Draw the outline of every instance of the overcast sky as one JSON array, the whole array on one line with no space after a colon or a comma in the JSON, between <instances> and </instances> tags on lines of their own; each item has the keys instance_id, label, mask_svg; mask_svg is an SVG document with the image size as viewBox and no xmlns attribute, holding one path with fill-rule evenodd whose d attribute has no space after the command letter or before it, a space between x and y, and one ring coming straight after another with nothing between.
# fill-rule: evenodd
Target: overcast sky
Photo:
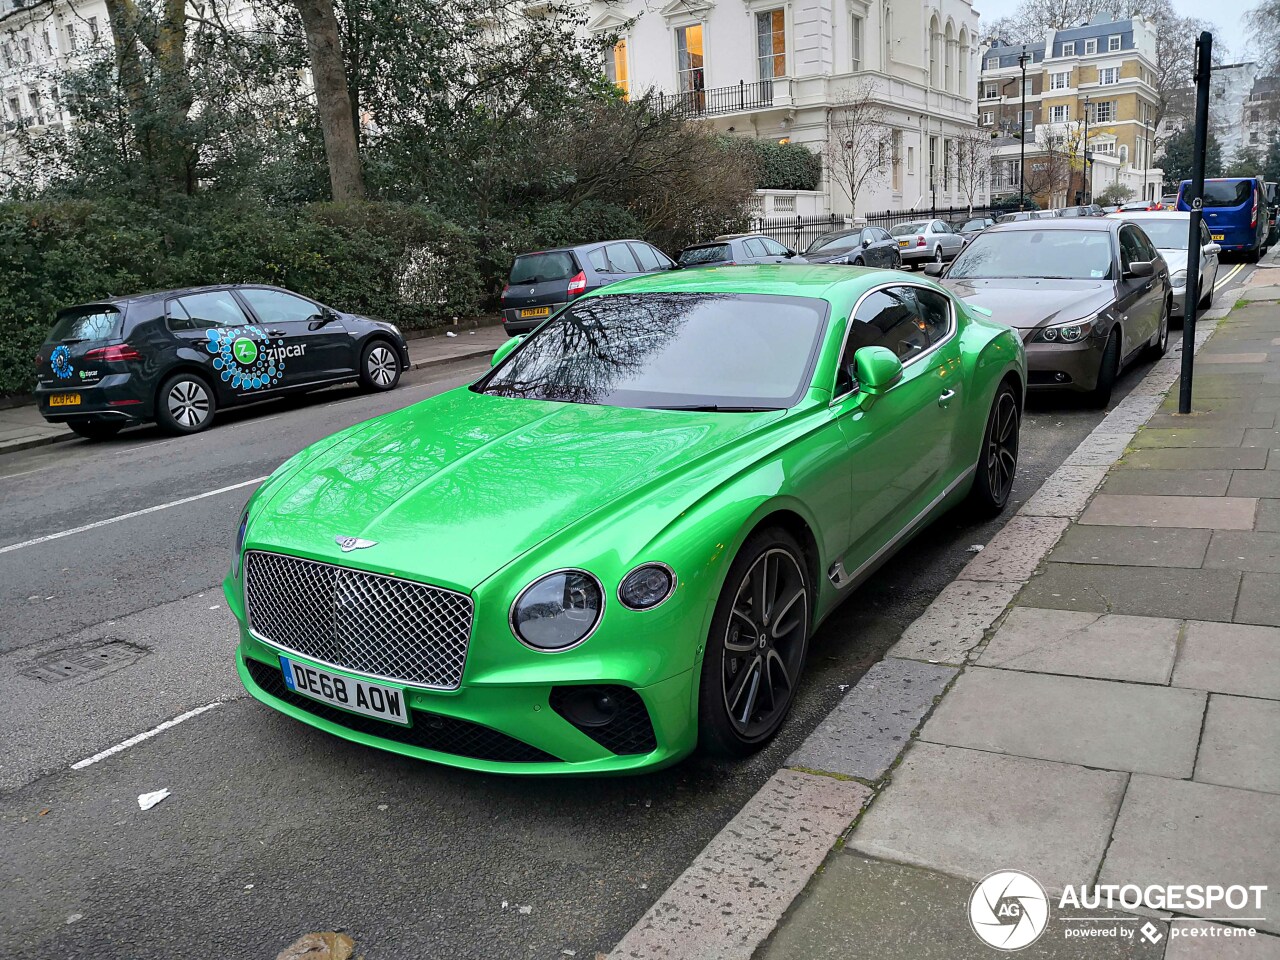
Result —
<instances>
[{"instance_id":1,"label":"overcast sky","mask_svg":"<svg viewBox=\"0 0 1280 960\"><path fill-rule=\"evenodd\" d=\"M1173 5L1182 15L1199 17L1214 24L1215 54L1220 43L1227 44L1230 62L1248 59L1245 27L1243 22L1244 14L1253 4L1252 0L1173 0ZM1018 0L974 0L974 5L985 21L994 19L1011 14L1018 5Z\"/></svg>"}]
</instances>

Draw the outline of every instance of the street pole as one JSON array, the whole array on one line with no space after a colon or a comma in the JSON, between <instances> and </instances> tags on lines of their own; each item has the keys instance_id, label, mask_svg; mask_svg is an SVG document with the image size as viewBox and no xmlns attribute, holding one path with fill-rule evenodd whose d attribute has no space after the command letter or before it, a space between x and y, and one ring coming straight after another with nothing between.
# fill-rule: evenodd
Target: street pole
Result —
<instances>
[{"instance_id":1,"label":"street pole","mask_svg":"<svg viewBox=\"0 0 1280 960\"><path fill-rule=\"evenodd\" d=\"M1084 126L1082 152L1082 203L1089 204L1088 171L1088 162L1089 158L1088 139L1089 113L1090 98L1088 94L1084 99Z\"/></svg>"},{"instance_id":2,"label":"street pole","mask_svg":"<svg viewBox=\"0 0 1280 960\"><path fill-rule=\"evenodd\" d=\"M1190 196L1186 290L1184 303L1183 338L1179 400L1179 414L1191 413L1193 377L1195 321L1197 304L1199 297L1199 271L1203 198L1211 68L1212 34L1204 30L1196 41L1196 99L1195 134Z\"/></svg>"},{"instance_id":3,"label":"street pole","mask_svg":"<svg viewBox=\"0 0 1280 960\"><path fill-rule=\"evenodd\" d=\"M1144 127L1146 134L1146 148L1144 159L1144 178L1142 199L1145 202L1149 200L1147 187L1152 149L1152 145L1151 124L1149 119L1144 120Z\"/></svg>"},{"instance_id":4,"label":"street pole","mask_svg":"<svg viewBox=\"0 0 1280 960\"><path fill-rule=\"evenodd\" d=\"M1020 121L1020 160L1019 183L1019 211L1025 210L1025 145L1026 65L1029 59L1025 43L1017 61L1021 71L1021 98Z\"/></svg>"}]
</instances>

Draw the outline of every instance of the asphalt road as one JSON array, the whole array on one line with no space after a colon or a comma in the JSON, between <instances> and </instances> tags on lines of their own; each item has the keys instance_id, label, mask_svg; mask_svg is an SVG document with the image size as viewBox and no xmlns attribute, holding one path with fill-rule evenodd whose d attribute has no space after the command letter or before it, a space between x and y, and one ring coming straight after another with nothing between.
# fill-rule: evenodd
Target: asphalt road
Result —
<instances>
[{"instance_id":1,"label":"asphalt road","mask_svg":"<svg viewBox=\"0 0 1280 960\"><path fill-rule=\"evenodd\" d=\"M968 546L989 541L1002 522L974 525L950 515L922 533L819 630L795 710L778 741L746 763L725 766L696 758L657 774L616 779L524 779L477 775L405 760L331 738L247 700L233 671L234 629L220 590L240 509L258 479L301 447L345 426L470 380L483 366L472 364L415 372L392 395L366 396L348 388L229 415L209 433L171 441L148 427L99 445L77 441L0 458L0 727L8 734L0 763L0 926L8 952L26 958L269 957L311 930L345 929L366 958L551 958L607 951L832 707L971 557ZM1012 514L1102 418L1102 414L1057 396L1029 403ZM69 765L215 700L226 702L80 770ZM165 787L172 795L150 811L139 811L136 796ZM42 538L144 509L152 511L47 541ZM1117 401L1142 377L1145 363L1123 375Z\"/></svg>"}]
</instances>

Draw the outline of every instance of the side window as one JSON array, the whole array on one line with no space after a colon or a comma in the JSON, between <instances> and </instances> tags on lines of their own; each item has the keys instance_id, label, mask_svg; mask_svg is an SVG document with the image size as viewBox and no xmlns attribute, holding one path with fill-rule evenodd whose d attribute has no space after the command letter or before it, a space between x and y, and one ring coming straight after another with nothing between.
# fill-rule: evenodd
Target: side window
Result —
<instances>
[{"instance_id":1,"label":"side window","mask_svg":"<svg viewBox=\"0 0 1280 960\"><path fill-rule=\"evenodd\" d=\"M206 329L212 327L235 327L247 324L247 318L229 290L217 292L189 295L170 302L170 317L182 319L182 313L186 315L185 321L189 325L181 329Z\"/></svg>"},{"instance_id":2,"label":"side window","mask_svg":"<svg viewBox=\"0 0 1280 960\"><path fill-rule=\"evenodd\" d=\"M602 247L591 251L588 255L588 260L591 266L596 272L603 273L609 273L611 272L605 252L604 248Z\"/></svg>"},{"instance_id":3,"label":"side window","mask_svg":"<svg viewBox=\"0 0 1280 960\"><path fill-rule=\"evenodd\" d=\"M903 287L900 291L907 302L912 303L919 318L923 323L930 345L935 344L946 338L951 328L951 306L946 296L935 291L914 287Z\"/></svg>"},{"instance_id":4,"label":"side window","mask_svg":"<svg viewBox=\"0 0 1280 960\"><path fill-rule=\"evenodd\" d=\"M766 257L771 255L763 241L758 238L751 238L743 241L743 244L746 249L748 254L753 257Z\"/></svg>"},{"instance_id":5,"label":"side window","mask_svg":"<svg viewBox=\"0 0 1280 960\"><path fill-rule=\"evenodd\" d=\"M1121 229L1119 234L1121 263L1122 271L1127 270L1130 263L1143 260L1143 252L1135 230L1126 226Z\"/></svg>"},{"instance_id":6,"label":"side window","mask_svg":"<svg viewBox=\"0 0 1280 960\"><path fill-rule=\"evenodd\" d=\"M605 249L611 272L616 273L641 273L641 269L628 245L624 243L608 244Z\"/></svg>"},{"instance_id":7,"label":"side window","mask_svg":"<svg viewBox=\"0 0 1280 960\"><path fill-rule=\"evenodd\" d=\"M198 329L198 325L188 313L180 300L169 300L166 306L167 323L170 330L174 331L193 330Z\"/></svg>"},{"instance_id":8,"label":"side window","mask_svg":"<svg viewBox=\"0 0 1280 960\"><path fill-rule=\"evenodd\" d=\"M876 239L881 241L886 240L892 240L892 238L888 231L882 228L873 228L874 235L876 236Z\"/></svg>"},{"instance_id":9,"label":"side window","mask_svg":"<svg viewBox=\"0 0 1280 960\"><path fill-rule=\"evenodd\" d=\"M660 270L662 266L656 253L647 243L631 243L630 247L641 267L645 272Z\"/></svg>"},{"instance_id":10,"label":"side window","mask_svg":"<svg viewBox=\"0 0 1280 960\"><path fill-rule=\"evenodd\" d=\"M930 340L926 326L916 311L913 290L895 287L875 291L866 298L855 313L854 320L864 325L865 332L871 336L871 341L860 346L875 345L883 346L893 351L905 365L917 354L929 348Z\"/></svg>"},{"instance_id":11,"label":"side window","mask_svg":"<svg viewBox=\"0 0 1280 960\"><path fill-rule=\"evenodd\" d=\"M767 237L761 239L769 255L776 256L786 256L788 248L784 245L777 241Z\"/></svg>"},{"instance_id":12,"label":"side window","mask_svg":"<svg viewBox=\"0 0 1280 960\"><path fill-rule=\"evenodd\" d=\"M1144 232L1140 231L1138 235L1144 260L1152 261L1158 258L1159 254L1149 236Z\"/></svg>"},{"instance_id":13,"label":"side window","mask_svg":"<svg viewBox=\"0 0 1280 960\"><path fill-rule=\"evenodd\" d=\"M1200 226L1200 230L1202 246L1212 242L1210 231L1202 219Z\"/></svg>"},{"instance_id":14,"label":"side window","mask_svg":"<svg viewBox=\"0 0 1280 960\"><path fill-rule=\"evenodd\" d=\"M863 229L860 240L864 243L872 243L877 242L878 238L874 229L872 228Z\"/></svg>"},{"instance_id":15,"label":"side window","mask_svg":"<svg viewBox=\"0 0 1280 960\"><path fill-rule=\"evenodd\" d=\"M284 323L294 321L309 321L320 316L320 308L313 303L296 296L278 291L253 288L239 290L240 294L248 303L254 313L263 324Z\"/></svg>"}]
</instances>

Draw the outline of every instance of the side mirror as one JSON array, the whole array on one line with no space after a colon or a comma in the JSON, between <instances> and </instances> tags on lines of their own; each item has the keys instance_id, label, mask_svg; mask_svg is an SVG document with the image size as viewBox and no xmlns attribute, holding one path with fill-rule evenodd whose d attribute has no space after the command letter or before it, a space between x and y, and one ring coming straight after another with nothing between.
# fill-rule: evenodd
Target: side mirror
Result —
<instances>
[{"instance_id":1,"label":"side mirror","mask_svg":"<svg viewBox=\"0 0 1280 960\"><path fill-rule=\"evenodd\" d=\"M1150 277L1154 275L1155 271L1155 265L1153 261L1135 261L1130 263L1125 275L1129 277L1138 278Z\"/></svg>"},{"instance_id":2,"label":"side mirror","mask_svg":"<svg viewBox=\"0 0 1280 960\"><path fill-rule=\"evenodd\" d=\"M499 347L495 352L491 360L491 368L497 365L504 359L517 347L523 342L524 336L514 336Z\"/></svg>"},{"instance_id":3,"label":"side mirror","mask_svg":"<svg viewBox=\"0 0 1280 960\"><path fill-rule=\"evenodd\" d=\"M945 264L930 262L924 266L924 273L929 276L936 277L942 276L945 268Z\"/></svg>"},{"instance_id":4,"label":"side mirror","mask_svg":"<svg viewBox=\"0 0 1280 960\"><path fill-rule=\"evenodd\" d=\"M1203 248L1203 253L1206 255L1215 255L1221 253L1221 246L1215 242L1207 243Z\"/></svg>"},{"instance_id":5,"label":"side mirror","mask_svg":"<svg viewBox=\"0 0 1280 960\"><path fill-rule=\"evenodd\" d=\"M865 249L870 246L872 241L868 238L861 241L861 246Z\"/></svg>"},{"instance_id":6,"label":"side mirror","mask_svg":"<svg viewBox=\"0 0 1280 960\"><path fill-rule=\"evenodd\" d=\"M797 251L791 248L787 247L785 257L790 258L797 256Z\"/></svg>"},{"instance_id":7,"label":"side mirror","mask_svg":"<svg viewBox=\"0 0 1280 960\"><path fill-rule=\"evenodd\" d=\"M860 348L855 354L856 378L863 392L872 395L881 395L901 379L903 372L902 363L892 351L884 347L875 346Z\"/></svg>"}]
</instances>

